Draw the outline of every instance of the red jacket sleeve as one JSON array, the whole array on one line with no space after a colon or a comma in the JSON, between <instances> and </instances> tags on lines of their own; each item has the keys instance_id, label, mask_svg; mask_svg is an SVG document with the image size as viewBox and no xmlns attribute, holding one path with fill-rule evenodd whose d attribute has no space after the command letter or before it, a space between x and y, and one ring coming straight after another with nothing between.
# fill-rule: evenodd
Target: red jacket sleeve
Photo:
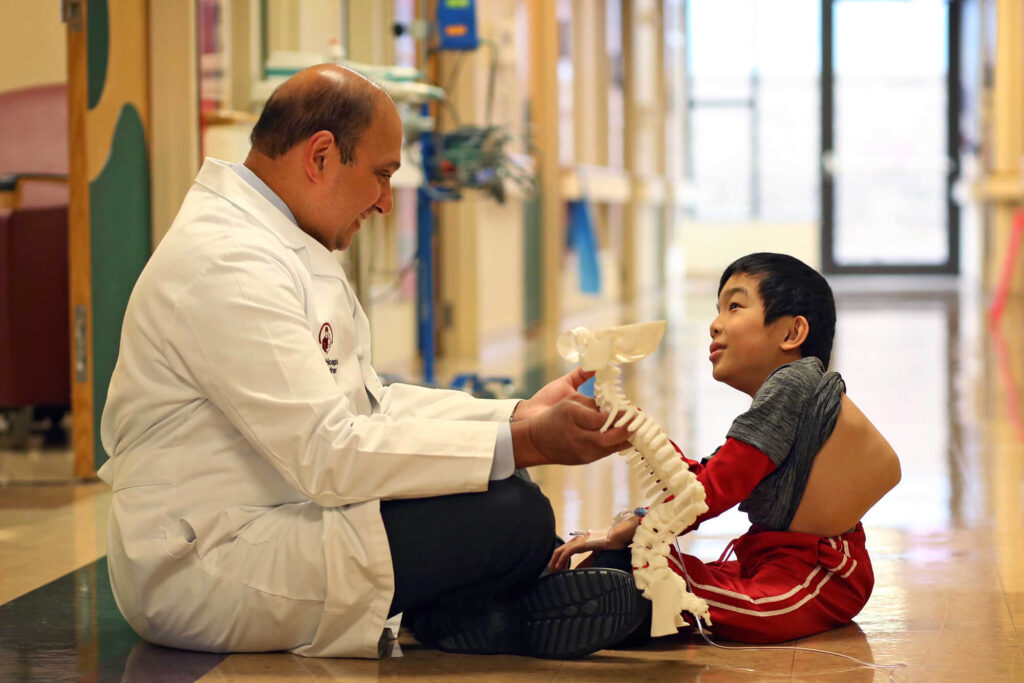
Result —
<instances>
[{"instance_id":1,"label":"red jacket sleeve","mask_svg":"<svg viewBox=\"0 0 1024 683\"><path fill-rule=\"evenodd\" d=\"M704 487L706 496L707 512L699 516L695 522L683 532L685 534L695 529L705 520L715 517L746 499L760 481L775 469L775 465L767 455L753 446L733 438L728 438L715 454L703 465L686 457L673 442L681 457Z\"/></svg>"}]
</instances>

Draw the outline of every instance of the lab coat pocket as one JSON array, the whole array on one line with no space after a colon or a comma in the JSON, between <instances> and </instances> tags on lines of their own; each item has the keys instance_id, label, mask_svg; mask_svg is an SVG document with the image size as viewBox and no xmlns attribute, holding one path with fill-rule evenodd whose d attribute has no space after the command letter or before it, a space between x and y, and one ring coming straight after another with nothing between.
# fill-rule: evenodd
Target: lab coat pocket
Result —
<instances>
[{"instance_id":1,"label":"lab coat pocket","mask_svg":"<svg viewBox=\"0 0 1024 683\"><path fill-rule=\"evenodd\" d=\"M109 483L114 493L137 487L150 486L169 486L175 483L177 462L175 458L175 449L155 449L151 451L128 453L109 459L100 470L104 480Z\"/></svg>"},{"instance_id":2,"label":"lab coat pocket","mask_svg":"<svg viewBox=\"0 0 1024 683\"><path fill-rule=\"evenodd\" d=\"M279 505L269 509L237 531L235 538L212 549L201 560L208 571L240 581L249 587L272 595L299 600L323 600L326 592L326 571L324 565L323 532L323 508L310 502Z\"/></svg>"},{"instance_id":3,"label":"lab coat pocket","mask_svg":"<svg viewBox=\"0 0 1024 683\"><path fill-rule=\"evenodd\" d=\"M184 520L179 520L179 533L167 535L163 543L163 548L166 554L172 558L177 559L185 556L191 553L195 550L195 545L196 535L194 529Z\"/></svg>"},{"instance_id":4,"label":"lab coat pocket","mask_svg":"<svg viewBox=\"0 0 1024 683\"><path fill-rule=\"evenodd\" d=\"M183 516L179 518L175 522L183 537L193 544L200 559L205 558L218 548L233 543L245 529L273 508L250 506L238 506L236 507Z\"/></svg>"}]
</instances>

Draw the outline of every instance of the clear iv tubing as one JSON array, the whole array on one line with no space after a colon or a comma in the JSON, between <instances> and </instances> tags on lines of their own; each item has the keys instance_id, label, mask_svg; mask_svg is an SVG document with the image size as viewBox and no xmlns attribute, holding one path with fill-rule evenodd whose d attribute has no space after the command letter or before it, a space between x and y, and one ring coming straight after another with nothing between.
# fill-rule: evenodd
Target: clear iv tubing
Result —
<instances>
[{"instance_id":1,"label":"clear iv tubing","mask_svg":"<svg viewBox=\"0 0 1024 683\"><path fill-rule=\"evenodd\" d=\"M793 646L727 646L714 643L705 632L700 619L694 616L694 620L703 639L710 645L719 649L732 650L777 650L798 651L829 655L846 659L864 667L886 671L892 676L895 670L906 666L906 663L886 664L877 664L864 661L842 653L812 648Z\"/></svg>"},{"instance_id":2,"label":"clear iv tubing","mask_svg":"<svg viewBox=\"0 0 1024 683\"><path fill-rule=\"evenodd\" d=\"M842 653L819 649L795 646L727 646L714 643L704 631L700 618L691 615L703 639L710 645L719 649L732 650L773 650L798 651L829 655L849 660L861 666L888 672L892 681L896 669L907 667L905 663L885 664L870 663ZM687 584L691 583L684 564L680 563L684 573ZM674 543L676 550L679 551L678 543Z\"/></svg>"}]
</instances>

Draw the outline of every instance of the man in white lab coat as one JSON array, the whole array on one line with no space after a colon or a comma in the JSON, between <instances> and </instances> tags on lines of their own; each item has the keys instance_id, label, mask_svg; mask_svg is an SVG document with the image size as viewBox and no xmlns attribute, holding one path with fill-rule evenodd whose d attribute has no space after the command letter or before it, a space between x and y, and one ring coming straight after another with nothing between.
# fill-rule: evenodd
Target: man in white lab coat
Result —
<instances>
[{"instance_id":1,"label":"man in white lab coat","mask_svg":"<svg viewBox=\"0 0 1024 683\"><path fill-rule=\"evenodd\" d=\"M544 463L585 464L625 446L625 427L598 432L606 416L575 390L586 377L578 372L556 380L526 401L479 400L461 393L399 384L383 387L371 365L369 323L332 251L347 248L366 217L391 210L390 178L400 163L401 120L387 94L353 72L326 64L298 73L273 94L252 134L253 148L243 166L207 159L169 232L155 251L132 292L102 422L102 440L111 457L99 475L113 486L108 562L117 605L133 628L152 643L213 652L287 650L308 656L379 656L387 619L404 612L422 641L448 650L562 657L582 655L618 640L642 618L629 573L591 569L538 578L555 544L551 506L534 484L512 475L514 469Z\"/></svg>"}]
</instances>

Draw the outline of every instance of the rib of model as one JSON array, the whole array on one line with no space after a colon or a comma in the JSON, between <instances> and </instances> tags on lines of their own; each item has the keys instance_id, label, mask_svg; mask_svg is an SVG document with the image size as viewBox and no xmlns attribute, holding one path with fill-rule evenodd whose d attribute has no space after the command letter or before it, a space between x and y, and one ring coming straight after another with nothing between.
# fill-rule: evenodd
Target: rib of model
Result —
<instances>
[{"instance_id":1,"label":"rib of model","mask_svg":"<svg viewBox=\"0 0 1024 683\"><path fill-rule=\"evenodd\" d=\"M656 349L665 331L665 320L593 331L581 326L558 337L558 349L563 358L580 364L584 371L595 371L595 399L600 408L610 415L603 427L628 425L632 449L623 453L640 477L647 496L652 502L630 545L636 585L652 603L651 635L655 637L672 634L687 623L681 612L686 611L711 625L706 602L689 592L685 581L667 566L670 544L707 509L704 488L681 459L665 433L653 419L628 400L620 387L621 364L634 362L647 356Z\"/></svg>"}]
</instances>

